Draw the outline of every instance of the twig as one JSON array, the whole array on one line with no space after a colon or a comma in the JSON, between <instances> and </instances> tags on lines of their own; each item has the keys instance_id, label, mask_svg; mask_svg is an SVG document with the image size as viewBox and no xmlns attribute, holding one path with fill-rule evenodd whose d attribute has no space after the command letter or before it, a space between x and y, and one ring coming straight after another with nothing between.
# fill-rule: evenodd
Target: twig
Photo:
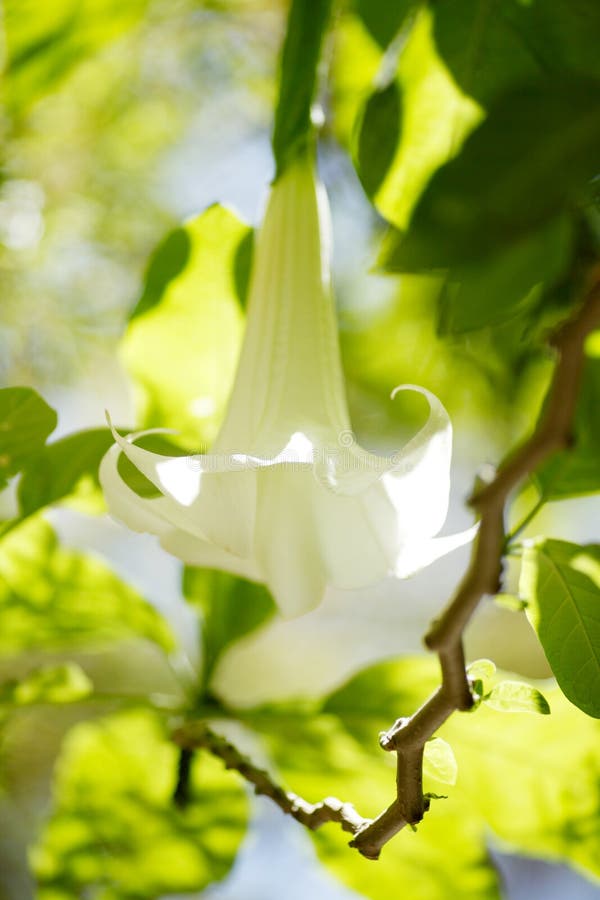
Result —
<instances>
[{"instance_id":1,"label":"twig","mask_svg":"<svg viewBox=\"0 0 600 900\"><path fill-rule=\"evenodd\" d=\"M184 809L189 805L190 797L191 775L194 756L194 751L185 747L180 749L177 770L177 779L173 794L173 802L179 809Z\"/></svg>"},{"instance_id":2,"label":"twig","mask_svg":"<svg viewBox=\"0 0 600 900\"><path fill-rule=\"evenodd\" d=\"M285 813L290 815L306 827L315 830L327 822L338 822L343 830L355 834L371 822L358 814L352 805L331 797L313 805L294 793L288 792L275 783L268 772L256 766L226 739L218 735L202 723L195 722L178 729L171 737L184 751L203 748L222 760L226 768L236 770L247 781L254 786L255 794L268 796Z\"/></svg>"},{"instance_id":3,"label":"twig","mask_svg":"<svg viewBox=\"0 0 600 900\"><path fill-rule=\"evenodd\" d=\"M527 474L533 472L550 454L571 444L571 431L584 359L584 343L589 333L600 326L600 265L591 274L590 287L584 302L575 315L561 327L551 342L559 356L547 397L545 411L535 432L499 468L493 480L473 493L468 503L480 514L480 527L469 567L452 600L424 637L427 647L438 653L442 676L440 687L412 716L397 720L389 730L380 735L381 748L397 754L396 800L374 820L361 818L352 805L331 797L314 805L278 786L265 771L256 767L231 744L200 722L185 726L175 732L174 741L187 750L202 747L223 760L227 768L235 769L254 786L256 793L268 796L285 812L309 828L316 829L326 822L336 822L355 836L349 844L369 859L377 859L383 846L405 826L417 824L428 810L430 799L422 790L422 765L425 744L453 712L471 709L474 702L465 666L463 632L483 596L497 593L500 587L502 560L506 550L504 527L505 505L510 493Z\"/></svg>"}]
</instances>

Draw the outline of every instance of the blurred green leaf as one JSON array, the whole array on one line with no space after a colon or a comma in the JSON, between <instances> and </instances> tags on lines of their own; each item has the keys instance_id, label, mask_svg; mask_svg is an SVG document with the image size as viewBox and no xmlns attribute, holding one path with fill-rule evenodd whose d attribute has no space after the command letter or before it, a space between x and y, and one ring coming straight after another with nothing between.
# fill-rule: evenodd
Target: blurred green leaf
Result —
<instances>
[{"instance_id":1,"label":"blurred green leaf","mask_svg":"<svg viewBox=\"0 0 600 900\"><path fill-rule=\"evenodd\" d=\"M363 110L361 123L358 131L356 153L356 163L363 187L369 196L374 196L384 180L395 156L400 127L402 98L396 81L392 81L389 85L373 92L368 99Z\"/></svg>"},{"instance_id":2,"label":"blurred green leaf","mask_svg":"<svg viewBox=\"0 0 600 900\"><path fill-rule=\"evenodd\" d=\"M84 478L91 478L94 484L98 485L97 473L100 461L113 442L112 434L108 428L100 428L87 430L73 434L47 445L28 462L22 474L18 488L18 496L21 516L28 516L40 509L72 495Z\"/></svg>"},{"instance_id":3,"label":"blurred green leaf","mask_svg":"<svg viewBox=\"0 0 600 900\"><path fill-rule=\"evenodd\" d=\"M180 228L189 243L189 250L182 254L183 237L173 242L172 234L159 246L149 265L143 294L133 313L121 346L123 360L135 383L142 424L147 426L172 428L179 432L183 443L196 451L214 438L232 384L243 327L242 301L245 295L249 270L251 230L227 209L215 204Z\"/></svg>"},{"instance_id":4,"label":"blurred green leaf","mask_svg":"<svg viewBox=\"0 0 600 900\"><path fill-rule=\"evenodd\" d=\"M569 265L573 247L573 224L567 216L561 216L543 228L501 248L497 254L453 268L440 299L440 330L442 334L466 332L495 325L533 308L543 292L559 280Z\"/></svg>"},{"instance_id":5,"label":"blurred green leaf","mask_svg":"<svg viewBox=\"0 0 600 900\"><path fill-rule=\"evenodd\" d=\"M4 77L4 89L6 102L13 113L22 114L33 103L49 91L56 88L73 67L123 33L140 19L148 4L148 0L129 0L125 3L114 0L53 0L49 3L40 4L32 0L4 0L3 11L7 56Z\"/></svg>"},{"instance_id":6,"label":"blurred green leaf","mask_svg":"<svg viewBox=\"0 0 600 900\"><path fill-rule=\"evenodd\" d=\"M72 662L56 665L46 665L35 669L22 678L0 684L0 706L20 707L35 704L65 704L79 701L93 693L93 684L80 666Z\"/></svg>"},{"instance_id":7,"label":"blurred green leaf","mask_svg":"<svg viewBox=\"0 0 600 900\"><path fill-rule=\"evenodd\" d=\"M25 387L0 388L0 488L6 485L8 479L21 470L31 457L35 456L43 446L47 438L57 425L57 414L33 389Z\"/></svg>"},{"instance_id":8,"label":"blurred green leaf","mask_svg":"<svg viewBox=\"0 0 600 900\"><path fill-rule=\"evenodd\" d=\"M363 114L358 145L364 149L356 163L365 188L382 214L399 228L406 229L412 208L435 170L458 153L463 141L494 101L505 91L550 76L569 77L576 74L600 77L595 35L600 30L600 17L595 0L558 0L557 4L527 3L511 0L495 5L485 0L442 0L420 10L406 44L401 49L394 83L400 101L386 118ZM379 40L390 35L379 4L363 4L369 14L360 14L373 35L376 22L383 30ZM385 10L391 19L405 15L406 3L386 3ZM387 172L382 168L379 144L386 148ZM380 85L367 103L367 113L376 101ZM377 180L369 175L369 168L379 171ZM390 152L390 144L396 141L396 154Z\"/></svg>"},{"instance_id":9,"label":"blurred green leaf","mask_svg":"<svg viewBox=\"0 0 600 900\"><path fill-rule=\"evenodd\" d=\"M500 712L526 712L546 715L550 713L550 707L543 694L537 689L530 685L523 682L506 680L496 684L484 700L487 706Z\"/></svg>"},{"instance_id":10,"label":"blurred green leaf","mask_svg":"<svg viewBox=\"0 0 600 900\"><path fill-rule=\"evenodd\" d=\"M152 641L165 650L173 649L173 637L164 619L132 588L126 584L98 558L63 548L59 544L51 527L42 518L31 518L5 536L0 547L0 651L8 653L102 645L119 639L137 637Z\"/></svg>"},{"instance_id":11,"label":"blurred green leaf","mask_svg":"<svg viewBox=\"0 0 600 900\"><path fill-rule=\"evenodd\" d=\"M423 763L423 775L445 784L455 785L457 777L458 771L456 759L451 747L446 741L436 736L425 743Z\"/></svg>"},{"instance_id":12,"label":"blurred green leaf","mask_svg":"<svg viewBox=\"0 0 600 900\"><path fill-rule=\"evenodd\" d=\"M218 659L229 644L256 629L275 613L276 607L271 594L263 585L256 584L226 573L186 566L183 577L183 591L185 598L200 610L202 617L203 668L203 683L207 685Z\"/></svg>"},{"instance_id":13,"label":"blurred green leaf","mask_svg":"<svg viewBox=\"0 0 600 900\"><path fill-rule=\"evenodd\" d=\"M358 124L354 153L357 170L363 186L381 214L400 228L406 227L413 207L433 172L459 149L461 140L481 117L481 107L457 88L437 50L433 33L434 19L432 10L423 7L416 17L399 58L397 70L392 80L378 85L367 100Z\"/></svg>"},{"instance_id":14,"label":"blurred green leaf","mask_svg":"<svg viewBox=\"0 0 600 900\"><path fill-rule=\"evenodd\" d=\"M56 770L54 809L30 857L37 880L39 900L53 900L56 891L66 891L71 896L91 895L129 900L152 900L168 893L196 892L228 874L247 825L247 800L236 776L225 772L221 762L203 754L193 764L190 803L181 811L171 801L177 775L178 750L168 739L161 722L147 710L114 715L97 722L77 725L68 735Z\"/></svg>"},{"instance_id":15,"label":"blurred green leaf","mask_svg":"<svg viewBox=\"0 0 600 900\"><path fill-rule=\"evenodd\" d=\"M338 17L332 33L332 55L329 78L330 102L330 124L338 142L347 149L351 146L355 138L356 123L361 110L373 87L374 82L382 62L383 53L358 16L347 13Z\"/></svg>"},{"instance_id":16,"label":"blurred green leaf","mask_svg":"<svg viewBox=\"0 0 600 900\"><path fill-rule=\"evenodd\" d=\"M585 546L549 539L524 548L519 592L528 601L527 614L536 630L556 679L569 700L590 716L600 717L600 619L598 615L600 600L600 547L592 545Z\"/></svg>"},{"instance_id":17,"label":"blurred green leaf","mask_svg":"<svg viewBox=\"0 0 600 900\"><path fill-rule=\"evenodd\" d=\"M491 660L483 658L474 661L467 666L466 671L471 678L476 678L481 679L487 682L494 677L496 670L496 664Z\"/></svg>"},{"instance_id":18,"label":"blurred green leaf","mask_svg":"<svg viewBox=\"0 0 600 900\"><path fill-rule=\"evenodd\" d=\"M600 467L598 463L600 452L600 417L597 413L600 409L600 357L587 357L578 400L573 431L573 445L567 449L555 454L535 472L534 479L542 500L551 501L588 494L600 491Z\"/></svg>"},{"instance_id":19,"label":"blurred green leaf","mask_svg":"<svg viewBox=\"0 0 600 900\"><path fill-rule=\"evenodd\" d=\"M303 0L291 0L287 30L281 57L279 95L275 113L275 121L272 142L277 174L280 175L290 160L303 151L309 141L313 128L311 121L311 108L317 85L317 79L322 43L331 13L332 0L311 0L310 5Z\"/></svg>"},{"instance_id":20,"label":"blurred green leaf","mask_svg":"<svg viewBox=\"0 0 600 900\"><path fill-rule=\"evenodd\" d=\"M369 32L382 48L386 48L394 38L407 17L419 4L419 0L381 0L352 0L357 14L363 22Z\"/></svg>"},{"instance_id":21,"label":"blurred green leaf","mask_svg":"<svg viewBox=\"0 0 600 900\"><path fill-rule=\"evenodd\" d=\"M600 162L598 151L600 140L600 82L584 79L572 80L563 78L555 82L549 79L542 84L523 85L503 96L492 107L486 120L467 140L459 156L444 166L434 175L416 209L406 235L391 234L383 251L382 262L388 269L396 271L416 271L441 268L468 262L499 251L543 227L562 213L574 208L584 197L588 181L597 173Z\"/></svg>"}]
</instances>

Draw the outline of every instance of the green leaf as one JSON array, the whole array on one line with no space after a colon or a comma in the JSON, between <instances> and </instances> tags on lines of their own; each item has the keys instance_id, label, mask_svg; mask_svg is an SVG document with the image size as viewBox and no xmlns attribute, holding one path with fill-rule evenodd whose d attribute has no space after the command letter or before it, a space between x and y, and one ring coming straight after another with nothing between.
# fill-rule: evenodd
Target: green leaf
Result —
<instances>
[{"instance_id":1,"label":"green leaf","mask_svg":"<svg viewBox=\"0 0 600 900\"><path fill-rule=\"evenodd\" d=\"M256 629L275 613L276 607L269 591L262 585L256 584L226 573L185 566L183 580L183 592L186 598L201 611L202 619L203 667L203 682L208 684L215 666L223 651L233 642Z\"/></svg>"},{"instance_id":2,"label":"green leaf","mask_svg":"<svg viewBox=\"0 0 600 900\"><path fill-rule=\"evenodd\" d=\"M520 0L504 0L497 2L486 0L441 0L435 4L435 38L440 54L460 88L487 106L490 100L514 84L530 81L536 76L566 75L579 73L596 77L600 76L600 65L595 37L600 27L600 13L594 0L556 0L551 4L525 3Z\"/></svg>"},{"instance_id":3,"label":"green leaf","mask_svg":"<svg viewBox=\"0 0 600 900\"><path fill-rule=\"evenodd\" d=\"M42 518L31 518L5 536L0 547L0 652L13 653L38 650L46 651L77 647L100 646L115 640L136 637L152 641L165 650L172 650L173 638L165 620L132 588L126 584L97 557L61 548L51 527Z\"/></svg>"},{"instance_id":4,"label":"green leaf","mask_svg":"<svg viewBox=\"0 0 600 900\"><path fill-rule=\"evenodd\" d=\"M51 90L57 88L60 83L77 64L131 27L139 20L147 6L147 0L129 0L125 4L116 0L57 0L41 5L33 0L5 0L3 8L7 53L5 80L5 94L9 108L14 114L22 114L38 99Z\"/></svg>"},{"instance_id":5,"label":"green leaf","mask_svg":"<svg viewBox=\"0 0 600 900\"><path fill-rule=\"evenodd\" d=\"M482 699L491 708L501 712L526 712L546 715L550 713L550 708L546 699L540 691L528 684L516 681L505 680L494 686L490 693Z\"/></svg>"},{"instance_id":6,"label":"green leaf","mask_svg":"<svg viewBox=\"0 0 600 900\"><path fill-rule=\"evenodd\" d=\"M4 486L9 478L19 472L29 459L37 453L57 424L56 412L32 389L27 387L0 388L0 488Z\"/></svg>"},{"instance_id":7,"label":"green leaf","mask_svg":"<svg viewBox=\"0 0 600 900\"><path fill-rule=\"evenodd\" d=\"M28 516L40 509L64 499L75 493L82 480L90 479L94 485L98 486L97 472L100 461L114 441L110 430L105 428L87 430L73 434L47 445L27 463L19 482L18 495L21 516Z\"/></svg>"},{"instance_id":8,"label":"green leaf","mask_svg":"<svg viewBox=\"0 0 600 900\"><path fill-rule=\"evenodd\" d=\"M331 12L332 0L313 0L309 5L303 0L291 0L291 4L286 34L281 59L279 96L275 114L275 122L272 141L277 173L279 176L290 160L304 151L312 134L311 108L317 85L317 76L322 44Z\"/></svg>"},{"instance_id":9,"label":"green leaf","mask_svg":"<svg viewBox=\"0 0 600 900\"><path fill-rule=\"evenodd\" d=\"M477 703L490 691L496 671L496 667L493 661L486 659L479 659L468 665L466 669Z\"/></svg>"},{"instance_id":10,"label":"green leaf","mask_svg":"<svg viewBox=\"0 0 600 900\"><path fill-rule=\"evenodd\" d=\"M546 540L524 548L519 591L528 602L527 614L536 630L556 679L568 699L590 716L600 717L600 618L598 614L600 603L600 546L582 546L558 540Z\"/></svg>"},{"instance_id":11,"label":"green leaf","mask_svg":"<svg viewBox=\"0 0 600 900\"><path fill-rule=\"evenodd\" d=\"M498 324L532 309L538 301L541 293L556 283L564 273L570 263L573 247L573 229L571 220L566 216L561 216L543 228L501 248L498 253L452 269L444 290L440 298L440 330L442 334L462 333Z\"/></svg>"},{"instance_id":12,"label":"green leaf","mask_svg":"<svg viewBox=\"0 0 600 900\"><path fill-rule=\"evenodd\" d=\"M455 785L458 772L457 762L451 746L446 741L436 736L425 743L423 765L423 774L444 784Z\"/></svg>"},{"instance_id":13,"label":"green leaf","mask_svg":"<svg viewBox=\"0 0 600 900\"><path fill-rule=\"evenodd\" d=\"M160 721L146 710L112 715L98 722L80 724L68 734L56 771L54 809L31 855L32 867L38 882L38 900L52 900L55 890L68 890L71 896L113 896L123 900L150 900L166 894L199 891L213 881L223 878L231 867L247 825L247 800L236 776L224 771L222 763L205 753L193 763L190 803L181 811L171 802L177 775L178 749L170 742Z\"/></svg>"},{"instance_id":14,"label":"green leaf","mask_svg":"<svg viewBox=\"0 0 600 900\"><path fill-rule=\"evenodd\" d=\"M362 120L359 128L355 161L362 184L368 196L374 196L382 184L393 161L399 137L402 98L396 80L371 94L366 103L362 115Z\"/></svg>"},{"instance_id":15,"label":"green leaf","mask_svg":"<svg viewBox=\"0 0 600 900\"><path fill-rule=\"evenodd\" d=\"M522 86L500 98L483 124L467 139L459 156L444 166L434 176L418 204L408 232L404 236L391 235L383 252L383 261L389 270L418 271L461 264L495 253L543 227L562 213L571 209L584 197L587 183L597 172L600 135L600 83L586 79L570 80L565 78L555 83L549 79L541 85Z\"/></svg>"},{"instance_id":16,"label":"green leaf","mask_svg":"<svg viewBox=\"0 0 600 900\"><path fill-rule=\"evenodd\" d=\"M458 90L437 50L433 33L434 18L431 10L424 8L417 15L400 55L395 77L385 86L378 85L367 100L359 123L355 149L355 164L363 186L381 214L400 228L406 227L413 207L433 172L459 150L461 138L481 119L481 108Z\"/></svg>"},{"instance_id":17,"label":"green leaf","mask_svg":"<svg viewBox=\"0 0 600 900\"><path fill-rule=\"evenodd\" d=\"M364 152L358 162L359 175L381 214L402 230L407 227L411 211L425 186L438 167L458 153L465 138L504 92L538 80L556 78L557 82L578 74L600 78L600 66L594 36L600 28L600 18L595 0L560 0L555 4L531 3L509 0L499 3L488 0L440 0L419 12L406 42L400 52L395 79L400 99L397 112L391 111L388 121L363 116L359 144L375 151L371 160ZM372 23L380 19L380 4L365 2L369 17L363 16L363 20L375 35ZM403 16L407 3L385 4L389 17ZM384 179L380 167L379 141L385 147L389 165ZM377 169L379 177L369 184L368 168ZM396 153L390 159L389 144L393 138L396 142Z\"/></svg>"},{"instance_id":18,"label":"green leaf","mask_svg":"<svg viewBox=\"0 0 600 900\"><path fill-rule=\"evenodd\" d=\"M554 454L535 474L534 479L542 500L547 501L558 500L593 493L600 491L600 469L598 462L600 451L600 417L598 413L600 406L600 356L586 358L573 429L573 445L567 449Z\"/></svg>"},{"instance_id":19,"label":"green leaf","mask_svg":"<svg viewBox=\"0 0 600 900\"><path fill-rule=\"evenodd\" d=\"M185 234L190 249L182 253L183 237L174 241L172 232L155 252L147 271L144 292L134 311L121 346L123 360L136 385L140 417L144 426L174 428L186 446L196 451L214 438L231 388L243 330L242 302L247 287L252 231L228 210L216 204L178 230Z\"/></svg>"},{"instance_id":20,"label":"green leaf","mask_svg":"<svg viewBox=\"0 0 600 900\"><path fill-rule=\"evenodd\" d=\"M419 0L381 0L354 0L354 6L358 15L369 32L381 47L385 48L389 45L412 10L419 5Z\"/></svg>"},{"instance_id":21,"label":"green leaf","mask_svg":"<svg viewBox=\"0 0 600 900\"><path fill-rule=\"evenodd\" d=\"M66 704L79 701L89 696L93 690L93 684L80 666L75 663L69 662L57 665L47 665L35 669L22 679L6 682L0 685L0 706L29 706L35 704Z\"/></svg>"},{"instance_id":22,"label":"green leaf","mask_svg":"<svg viewBox=\"0 0 600 900\"><path fill-rule=\"evenodd\" d=\"M332 33L332 57L328 79L329 85L331 112L331 126L336 138L342 146L348 148L355 143L356 124L365 101L372 89L383 58L383 51L369 33L358 16L346 13L337 19L335 28Z\"/></svg>"}]
</instances>

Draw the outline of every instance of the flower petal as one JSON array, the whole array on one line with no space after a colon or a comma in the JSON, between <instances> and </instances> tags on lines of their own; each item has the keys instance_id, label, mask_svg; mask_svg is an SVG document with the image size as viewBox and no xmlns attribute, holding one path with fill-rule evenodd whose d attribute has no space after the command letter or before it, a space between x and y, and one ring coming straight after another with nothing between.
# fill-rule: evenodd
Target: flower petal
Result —
<instances>
[{"instance_id":1,"label":"flower petal","mask_svg":"<svg viewBox=\"0 0 600 900\"><path fill-rule=\"evenodd\" d=\"M113 428L113 434L119 447L136 468L151 481L163 496L160 513L172 526L214 544L227 552L243 558L251 556L256 502L256 477L253 465L248 464L247 459L222 456L218 454L178 457L164 456L144 449L119 435Z\"/></svg>"},{"instance_id":2,"label":"flower petal","mask_svg":"<svg viewBox=\"0 0 600 900\"><path fill-rule=\"evenodd\" d=\"M443 556L462 546L471 542L477 534L479 524L477 523L464 531L455 534L433 538L427 541L407 542L402 548L397 558L393 573L400 578L407 578Z\"/></svg>"},{"instance_id":3,"label":"flower petal","mask_svg":"<svg viewBox=\"0 0 600 900\"><path fill-rule=\"evenodd\" d=\"M110 514L132 530L138 532L145 532L160 535L169 531L172 527L165 516L163 498L144 498L135 493L125 482L118 471L118 461L121 451L116 444L104 455L99 468L99 478Z\"/></svg>"},{"instance_id":4,"label":"flower petal","mask_svg":"<svg viewBox=\"0 0 600 900\"><path fill-rule=\"evenodd\" d=\"M285 618L294 617L306 612L320 603L326 587L326 577L319 539L315 525L315 513L313 499L314 480L311 469L293 464L283 464L262 469L258 473L259 502L257 512L255 543L255 557L267 584Z\"/></svg>"},{"instance_id":5,"label":"flower petal","mask_svg":"<svg viewBox=\"0 0 600 900\"><path fill-rule=\"evenodd\" d=\"M327 574L328 583L338 588L350 589L364 586L384 578L392 569L395 546L387 547L385 522L374 522L365 507L364 496L348 496L341 494L333 494L316 483L313 489L316 496L316 512L314 526L317 532ZM395 512L388 501L386 510L389 528L394 529Z\"/></svg>"},{"instance_id":6,"label":"flower petal","mask_svg":"<svg viewBox=\"0 0 600 900\"><path fill-rule=\"evenodd\" d=\"M245 559L226 552L215 545L199 539L183 531L172 529L164 534L160 540L161 546L168 552L189 565L226 571L252 581L264 581L255 561L249 558Z\"/></svg>"}]
</instances>

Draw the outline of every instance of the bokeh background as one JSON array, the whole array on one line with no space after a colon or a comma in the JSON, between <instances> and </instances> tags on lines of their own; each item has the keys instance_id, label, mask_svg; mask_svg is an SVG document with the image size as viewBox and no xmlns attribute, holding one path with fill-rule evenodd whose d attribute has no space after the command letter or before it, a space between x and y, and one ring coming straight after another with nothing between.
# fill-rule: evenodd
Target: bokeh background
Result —
<instances>
[{"instance_id":1,"label":"bokeh background","mask_svg":"<svg viewBox=\"0 0 600 900\"><path fill-rule=\"evenodd\" d=\"M277 60L288 5L272 0L74 0L4 0L3 19L2 167L0 186L0 378L2 385L30 385L60 412L56 437L87 426L102 426L107 408L115 421L133 425L140 419L140 401L124 358L122 341L131 312L141 297L148 257L168 232L216 201L231 206L246 221L255 225L273 169L270 140ZM382 62L381 48L350 8L341 17L326 53L330 76L320 148L320 168L333 206L334 276L343 358L353 423L360 443L379 451L401 445L425 417L419 398L388 399L394 386L408 381L433 389L450 411L455 430L454 481L449 531L470 524L463 502L480 466L495 462L535 422L552 363L544 351L498 326L449 339L437 333L438 284L434 278L385 278L374 267L384 225L368 202L348 155L357 110ZM420 634L462 573L468 551L460 551L403 585L383 583L373 593L331 594L322 608L297 622L279 624L227 655L219 671L219 685L225 695L242 704L323 690L371 660L420 651ZM202 896L223 900L342 900L353 896L317 868L309 840L266 803L257 802L253 830L229 878ZM129 534L105 515L63 508L48 515L65 544L100 553L168 617L180 637L191 670L198 661L197 624L181 595L179 565L145 536ZM0 897L27 900L33 894L23 850L48 800L51 765L69 718L34 723L8 767L11 792L1 808ZM547 664L525 617L488 602L471 627L467 641L469 656L492 656L500 666L532 678L548 677ZM510 898L596 898L600 889L562 867L512 857L490 840ZM598 500L588 499L548 505L530 530L581 542L597 537ZM113 679L163 688L172 676L138 647L123 659L87 658L100 679L109 665ZM201 364L208 380L222 393L225 350L218 346ZM158 343L148 350L155 371L177 377L177 360ZM200 404L195 411L199 439L210 438L219 410ZM531 501L527 495L516 502L512 520L517 521ZM9 491L2 496L4 519L11 515L14 498Z\"/></svg>"}]
</instances>

